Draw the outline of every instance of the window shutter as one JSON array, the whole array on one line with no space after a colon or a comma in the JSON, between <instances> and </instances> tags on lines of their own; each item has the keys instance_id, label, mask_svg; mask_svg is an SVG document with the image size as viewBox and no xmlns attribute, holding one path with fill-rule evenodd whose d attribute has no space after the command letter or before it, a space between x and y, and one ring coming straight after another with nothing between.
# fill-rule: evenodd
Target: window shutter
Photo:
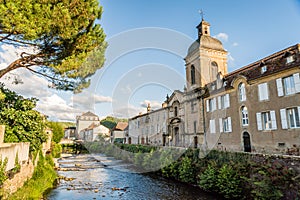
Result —
<instances>
[{"instance_id":1,"label":"window shutter","mask_svg":"<svg viewBox=\"0 0 300 200\"><path fill-rule=\"evenodd\" d=\"M228 117L228 125L229 129L228 132L232 132L232 126L231 121L231 117Z\"/></svg>"},{"instance_id":2,"label":"window shutter","mask_svg":"<svg viewBox=\"0 0 300 200\"><path fill-rule=\"evenodd\" d=\"M225 108L229 108L230 106L230 98L229 94L226 94L225 99Z\"/></svg>"},{"instance_id":3,"label":"window shutter","mask_svg":"<svg viewBox=\"0 0 300 200\"><path fill-rule=\"evenodd\" d=\"M216 110L216 98L214 98L213 101L213 110Z\"/></svg>"},{"instance_id":4,"label":"window shutter","mask_svg":"<svg viewBox=\"0 0 300 200\"><path fill-rule=\"evenodd\" d=\"M215 133L215 120L213 119L214 120L210 120L210 133L213 134Z\"/></svg>"},{"instance_id":5,"label":"window shutter","mask_svg":"<svg viewBox=\"0 0 300 200\"><path fill-rule=\"evenodd\" d=\"M219 118L219 125L220 133L224 132L223 131L223 127L222 118Z\"/></svg>"},{"instance_id":6,"label":"window shutter","mask_svg":"<svg viewBox=\"0 0 300 200\"><path fill-rule=\"evenodd\" d=\"M261 131L262 129L262 124L261 117L261 113L256 113L257 125L258 130Z\"/></svg>"},{"instance_id":7,"label":"window shutter","mask_svg":"<svg viewBox=\"0 0 300 200\"><path fill-rule=\"evenodd\" d=\"M281 121L282 129L288 129L287 118L286 114L286 110L284 109L280 109Z\"/></svg>"},{"instance_id":8,"label":"window shutter","mask_svg":"<svg viewBox=\"0 0 300 200\"><path fill-rule=\"evenodd\" d=\"M276 116L275 111L270 111L271 121L271 127L272 125L271 129L273 130L276 130L277 128Z\"/></svg>"},{"instance_id":9,"label":"window shutter","mask_svg":"<svg viewBox=\"0 0 300 200\"><path fill-rule=\"evenodd\" d=\"M207 112L210 112L209 105L209 100L206 100Z\"/></svg>"},{"instance_id":10,"label":"window shutter","mask_svg":"<svg viewBox=\"0 0 300 200\"><path fill-rule=\"evenodd\" d=\"M293 75L295 84L295 88L297 94L298 93L300 92L300 82L299 73L297 73Z\"/></svg>"},{"instance_id":11,"label":"window shutter","mask_svg":"<svg viewBox=\"0 0 300 200\"><path fill-rule=\"evenodd\" d=\"M282 79L280 78L278 79L276 79L277 89L278 95L279 97L284 95L283 90Z\"/></svg>"},{"instance_id":12,"label":"window shutter","mask_svg":"<svg viewBox=\"0 0 300 200\"><path fill-rule=\"evenodd\" d=\"M268 87L267 83L263 83L263 84L258 85L259 97L259 101L266 100L268 99Z\"/></svg>"},{"instance_id":13,"label":"window shutter","mask_svg":"<svg viewBox=\"0 0 300 200\"><path fill-rule=\"evenodd\" d=\"M218 109L221 109L221 96L218 96Z\"/></svg>"}]
</instances>

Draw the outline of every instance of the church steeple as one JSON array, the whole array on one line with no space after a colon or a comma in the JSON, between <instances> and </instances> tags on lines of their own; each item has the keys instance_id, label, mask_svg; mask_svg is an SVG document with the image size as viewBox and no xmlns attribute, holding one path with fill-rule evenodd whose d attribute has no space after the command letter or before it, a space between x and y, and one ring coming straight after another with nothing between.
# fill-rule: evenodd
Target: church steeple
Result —
<instances>
[{"instance_id":1,"label":"church steeple","mask_svg":"<svg viewBox=\"0 0 300 200\"><path fill-rule=\"evenodd\" d=\"M197 27L198 31L198 38L199 40L202 35L210 36L210 24L207 22L202 18L201 22L200 23Z\"/></svg>"}]
</instances>

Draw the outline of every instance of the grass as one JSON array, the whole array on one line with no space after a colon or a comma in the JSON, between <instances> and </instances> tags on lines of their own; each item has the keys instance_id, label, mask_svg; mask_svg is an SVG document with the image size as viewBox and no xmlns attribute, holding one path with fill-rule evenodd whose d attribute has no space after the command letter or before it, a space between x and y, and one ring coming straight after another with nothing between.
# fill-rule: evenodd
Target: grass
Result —
<instances>
[{"instance_id":1,"label":"grass","mask_svg":"<svg viewBox=\"0 0 300 200\"><path fill-rule=\"evenodd\" d=\"M26 182L25 183L23 187L21 188L16 192L10 196L9 195L8 200L26 200L30 199L34 200L37 199L37 200L42 198L44 193L50 188L52 188L57 176L56 172L53 167L54 164L51 156L49 155L45 156L44 158L42 154L41 156L40 154L39 159L37 166L31 179Z\"/></svg>"}]
</instances>

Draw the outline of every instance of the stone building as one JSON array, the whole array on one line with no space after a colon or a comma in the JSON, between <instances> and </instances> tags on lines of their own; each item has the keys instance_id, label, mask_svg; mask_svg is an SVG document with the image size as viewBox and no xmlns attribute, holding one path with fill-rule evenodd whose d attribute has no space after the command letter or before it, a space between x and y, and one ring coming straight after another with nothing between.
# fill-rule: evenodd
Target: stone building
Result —
<instances>
[{"instance_id":1,"label":"stone building","mask_svg":"<svg viewBox=\"0 0 300 200\"><path fill-rule=\"evenodd\" d=\"M152 111L150 105L151 104L148 104L147 113L136 116L128 120L129 127L128 128L128 134L127 138L128 138L126 143L139 144L145 144L158 145L162 146L169 145L170 139L167 134L167 112L166 108L163 107L163 108Z\"/></svg>"},{"instance_id":2,"label":"stone building","mask_svg":"<svg viewBox=\"0 0 300 200\"><path fill-rule=\"evenodd\" d=\"M146 142L140 142L148 144L150 126L148 121L155 112L166 113L167 117L164 122L167 127L167 132L158 137L168 138L169 145L183 147L190 146L205 149L217 149L235 151L279 153L291 153L300 149L300 81L299 77L300 67L300 44L289 47L230 73L227 70L227 53L220 41L210 36L210 24L202 19L197 27L198 33L198 38L189 48L185 58L186 74L186 86L183 92L177 90L163 102L165 106L157 111L152 111L129 119L129 136L146 138Z\"/></svg>"},{"instance_id":3,"label":"stone building","mask_svg":"<svg viewBox=\"0 0 300 200\"><path fill-rule=\"evenodd\" d=\"M81 116L77 116L76 119L76 139L82 140L83 139L83 135L79 133L83 133L82 130L87 128L91 125L93 124L97 125L100 124L99 117L93 113L89 111L85 113L84 112Z\"/></svg>"}]
</instances>

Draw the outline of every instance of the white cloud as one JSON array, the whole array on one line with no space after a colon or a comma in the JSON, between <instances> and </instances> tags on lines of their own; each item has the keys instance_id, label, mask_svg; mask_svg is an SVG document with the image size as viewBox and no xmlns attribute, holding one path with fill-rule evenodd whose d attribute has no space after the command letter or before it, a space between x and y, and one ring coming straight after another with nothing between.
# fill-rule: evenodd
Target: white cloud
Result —
<instances>
[{"instance_id":1,"label":"white cloud","mask_svg":"<svg viewBox=\"0 0 300 200\"><path fill-rule=\"evenodd\" d=\"M215 36L214 37L224 42L227 42L229 37L228 34L224 33L220 33Z\"/></svg>"},{"instance_id":2,"label":"white cloud","mask_svg":"<svg viewBox=\"0 0 300 200\"><path fill-rule=\"evenodd\" d=\"M80 114L82 113L82 111L74 108L72 106L68 105L66 101L56 94L52 94L51 96L40 98L40 101L38 101L37 106L37 110L50 117L50 119L54 120L67 121L75 121L75 117Z\"/></svg>"},{"instance_id":3,"label":"white cloud","mask_svg":"<svg viewBox=\"0 0 300 200\"><path fill-rule=\"evenodd\" d=\"M71 98L72 105L78 109L83 110L94 110L95 108L95 104L105 103L109 103L112 102L112 98L107 96L103 96L92 93L86 92L88 91L83 91L82 93L74 95Z\"/></svg>"},{"instance_id":4,"label":"white cloud","mask_svg":"<svg viewBox=\"0 0 300 200\"><path fill-rule=\"evenodd\" d=\"M144 100L143 102L140 102L141 107L146 108L147 108L148 104L150 104L151 109L154 110L158 109L162 107L162 103L161 103L157 101Z\"/></svg>"},{"instance_id":5,"label":"white cloud","mask_svg":"<svg viewBox=\"0 0 300 200\"><path fill-rule=\"evenodd\" d=\"M235 42L231 45L233 46L237 46L240 45L236 42Z\"/></svg>"}]
</instances>

